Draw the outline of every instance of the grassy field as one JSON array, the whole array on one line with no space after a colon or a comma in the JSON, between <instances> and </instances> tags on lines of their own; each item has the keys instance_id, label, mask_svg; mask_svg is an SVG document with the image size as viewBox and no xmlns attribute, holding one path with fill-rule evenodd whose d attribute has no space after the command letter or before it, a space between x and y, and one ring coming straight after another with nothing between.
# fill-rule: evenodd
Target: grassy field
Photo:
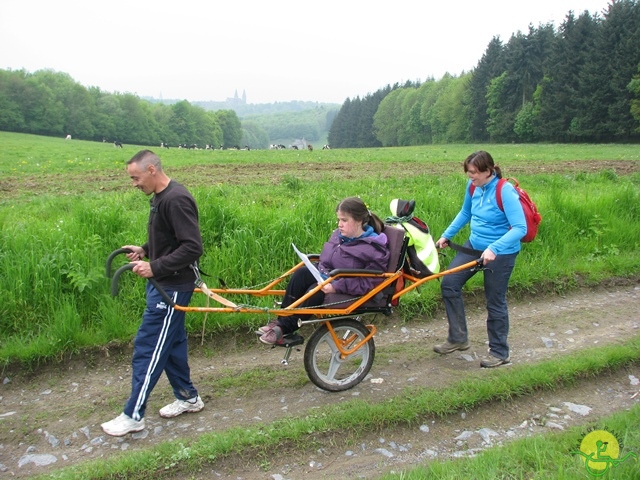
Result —
<instances>
[{"instance_id":1,"label":"grassy field","mask_svg":"<svg viewBox=\"0 0 640 480\"><path fill-rule=\"evenodd\" d=\"M335 206L342 197L359 194L380 217L389 216L388 204L393 198L416 199L416 215L427 222L436 238L454 217L461 204L466 178L461 170L461 162L470 152L483 147L491 152L506 175L515 175L537 203L544 219L537 240L523 247L511 284L511 296L563 291L585 283L595 283L616 277L637 276L640 261L640 151L633 145L444 145L386 149L288 151L219 151L157 150L170 176L186 184L198 200L205 251L201 267L212 276L208 283L215 286L220 278L230 287L256 286L279 275L297 261L289 245L293 240L303 251L318 252L335 223ZM0 132L0 219L3 227L0 236L0 290L5 293L0 312L0 362L31 364L117 341L128 341L136 331L143 302L143 282L132 275L123 277L119 297L112 299L103 267L107 254L125 244L140 244L145 241L148 199L131 187L123 164L142 147L114 145ZM403 297L398 313L406 319L419 315L432 315L439 306L439 289L436 281ZM218 315L206 323L206 334L241 329L261 320L239 315ZM204 325L202 315L188 315L188 331L198 333ZM468 289L479 288L480 277L470 282Z\"/></svg>"},{"instance_id":2,"label":"grassy field","mask_svg":"<svg viewBox=\"0 0 640 480\"><path fill-rule=\"evenodd\" d=\"M555 162L601 160L639 161L640 157L637 146L612 144L600 145L583 144L579 145L535 144L503 145L433 145L396 148L315 150L311 152L290 150L210 151L202 150L162 149L158 146L145 147L125 144L123 149L114 148L113 144L28 135L0 132L0 143L2 147L0 163L0 174L3 180L40 174L51 175L97 172L101 175L120 174L124 172L124 161L143 148L149 148L160 154L169 169L199 165L209 162L224 164L263 164L322 161L357 163L401 163L422 162L437 165L451 162L458 166L469 153L481 148L490 151L498 164L507 166L522 165L532 162L546 165L553 169Z\"/></svg>"},{"instance_id":3,"label":"grassy field","mask_svg":"<svg viewBox=\"0 0 640 480\"><path fill-rule=\"evenodd\" d=\"M203 270L233 286L253 286L275 277L295 261L289 242L309 252L318 251L335 224L334 207L340 198L358 194L383 218L392 198L416 199L416 215L427 222L436 236L444 229L460 207L465 181L460 162L471 152L482 147L492 153L506 175L516 176L537 203L544 218L538 240L523 247L511 284L511 297L568 291L583 285L638 278L640 233L640 151L633 145L450 145L390 149L289 151L159 151L168 174L190 187L199 204L205 250ZM144 242L148 199L130 187L123 165L140 147L115 148L111 145L4 133L0 132L0 221L0 291L4 292L0 310L0 363L31 366L115 342L129 342L137 328L144 299L143 282L132 275L123 277L119 297L111 298L103 266L108 254L123 244ZM249 428L235 428L197 438L186 451L181 442L167 442L150 451L132 452L113 461L93 462L57 472L56 478L145 478L152 469L161 478L189 477L209 462L237 452L247 453L312 444L314 432L340 432L357 437L357 432L407 424L424 415L440 415L569 383L638 361L639 344L636 337L621 345L597 348L534 366L516 366L481 381L465 382L444 389L401 392L391 400L377 404L358 398L318 410L313 414ZM576 444L585 432L574 428L557 435L519 441L463 462L431 462L429 468L396 474L387 478L501 478L572 478L585 478L585 469L573 457L556 453ZM398 312L404 319L432 315L439 307L439 285L435 282L403 297ZM616 429L629 451L640 451L637 409L600 421ZM238 331L261 320L240 315L218 315L206 323L206 335ZM636 478L638 465L628 462L614 469L619 478ZM188 330L195 335L202 331L203 316L188 315ZM468 285L469 290L481 288L479 277Z\"/></svg>"}]
</instances>

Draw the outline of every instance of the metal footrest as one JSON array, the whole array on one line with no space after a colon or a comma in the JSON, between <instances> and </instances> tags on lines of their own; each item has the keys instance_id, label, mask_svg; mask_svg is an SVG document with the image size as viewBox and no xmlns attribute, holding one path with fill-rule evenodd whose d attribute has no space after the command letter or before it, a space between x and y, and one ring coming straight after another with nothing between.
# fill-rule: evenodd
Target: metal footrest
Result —
<instances>
[{"instance_id":1,"label":"metal footrest","mask_svg":"<svg viewBox=\"0 0 640 480\"><path fill-rule=\"evenodd\" d=\"M273 346L285 347L286 349L284 357L281 361L281 365L288 365L289 359L293 348L304 343L304 337L296 333L291 334L283 336L283 343Z\"/></svg>"},{"instance_id":2,"label":"metal footrest","mask_svg":"<svg viewBox=\"0 0 640 480\"><path fill-rule=\"evenodd\" d=\"M283 336L283 343L274 346L285 347L290 348L304 343L304 337L296 333L294 333L287 335Z\"/></svg>"}]
</instances>

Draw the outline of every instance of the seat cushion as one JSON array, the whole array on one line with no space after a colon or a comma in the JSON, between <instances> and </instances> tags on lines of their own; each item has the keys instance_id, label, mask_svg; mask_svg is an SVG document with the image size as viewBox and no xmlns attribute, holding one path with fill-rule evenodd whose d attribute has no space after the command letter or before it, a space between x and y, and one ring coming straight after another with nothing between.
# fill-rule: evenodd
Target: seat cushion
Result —
<instances>
[{"instance_id":1,"label":"seat cushion","mask_svg":"<svg viewBox=\"0 0 640 480\"><path fill-rule=\"evenodd\" d=\"M334 293L325 295L323 305L325 308L329 304L337 303L334 308L344 309L353 303L358 298L350 295ZM380 292L361 306L361 307L374 308L384 308L386 305L386 295Z\"/></svg>"}]
</instances>

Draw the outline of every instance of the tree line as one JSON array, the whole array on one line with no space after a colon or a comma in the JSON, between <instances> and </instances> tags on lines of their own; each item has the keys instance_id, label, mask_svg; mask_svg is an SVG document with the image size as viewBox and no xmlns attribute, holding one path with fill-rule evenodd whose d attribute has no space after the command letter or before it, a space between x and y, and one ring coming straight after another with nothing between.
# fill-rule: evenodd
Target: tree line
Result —
<instances>
[{"instance_id":1,"label":"tree line","mask_svg":"<svg viewBox=\"0 0 640 480\"><path fill-rule=\"evenodd\" d=\"M86 88L72 79L68 74L44 69L31 74L24 70L0 70L0 130L54 136L70 135L74 138L99 141L106 140L139 145L158 145L162 143L171 146L196 144L200 147L207 145L233 147L267 148L273 141L286 142L304 138L309 141L316 141L325 137L339 105L310 102L289 102L257 106L244 105L246 119L240 119L235 106L214 110L211 102L163 101L139 97L129 93L107 93L96 87Z\"/></svg>"},{"instance_id":2,"label":"tree line","mask_svg":"<svg viewBox=\"0 0 640 480\"><path fill-rule=\"evenodd\" d=\"M527 33L517 32L505 43L498 37L492 38L474 70L457 76L448 74L439 80L388 85L371 94L346 100L337 111L329 105L318 105L308 111L267 116L249 115L242 123L234 109L209 110L185 100L169 104L144 100L130 93L107 93L96 87L85 88L66 74L47 70L30 73L23 70L0 70L0 130L94 140L105 139L138 145L185 144L266 147L274 140L304 138L311 141L321 138L328 129L328 143L334 148L349 148L414 145L438 143L510 142L638 142L640 137L640 6L637 0L612 0L601 14L592 15L587 11L577 16L570 11L557 29L551 24L530 27Z\"/></svg>"},{"instance_id":3,"label":"tree line","mask_svg":"<svg viewBox=\"0 0 640 480\"><path fill-rule=\"evenodd\" d=\"M240 120L233 110L207 111L184 100L170 105L148 102L131 93L107 93L96 87L87 88L76 82L66 73L44 70L29 73L24 70L0 70L0 130L54 136L70 135L74 138L100 141L104 140L141 145L158 145L162 143L169 145L191 144L234 147L242 145L244 134Z\"/></svg>"},{"instance_id":4,"label":"tree line","mask_svg":"<svg viewBox=\"0 0 640 480\"><path fill-rule=\"evenodd\" d=\"M362 98L347 99L337 114L327 137L332 147L351 147L401 146L437 143L493 142L497 143L514 142L636 142L640 140L640 7L637 0L613 0L602 15L585 12L577 16L569 12L557 31L551 23L529 28L529 32L513 34L505 45L497 36L491 40L478 64L472 71L459 76L445 75L442 79L388 86Z\"/></svg>"}]
</instances>

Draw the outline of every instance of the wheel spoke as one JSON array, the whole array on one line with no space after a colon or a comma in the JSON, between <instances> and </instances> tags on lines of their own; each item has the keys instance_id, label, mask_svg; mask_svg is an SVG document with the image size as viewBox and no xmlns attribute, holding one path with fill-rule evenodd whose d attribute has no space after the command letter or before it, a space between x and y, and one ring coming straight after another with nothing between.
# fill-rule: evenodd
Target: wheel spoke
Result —
<instances>
[{"instance_id":1,"label":"wheel spoke","mask_svg":"<svg viewBox=\"0 0 640 480\"><path fill-rule=\"evenodd\" d=\"M329 368L326 375L328 381L332 381L334 380L337 372L342 362L339 358L339 353L336 351L331 357L329 364Z\"/></svg>"}]
</instances>

